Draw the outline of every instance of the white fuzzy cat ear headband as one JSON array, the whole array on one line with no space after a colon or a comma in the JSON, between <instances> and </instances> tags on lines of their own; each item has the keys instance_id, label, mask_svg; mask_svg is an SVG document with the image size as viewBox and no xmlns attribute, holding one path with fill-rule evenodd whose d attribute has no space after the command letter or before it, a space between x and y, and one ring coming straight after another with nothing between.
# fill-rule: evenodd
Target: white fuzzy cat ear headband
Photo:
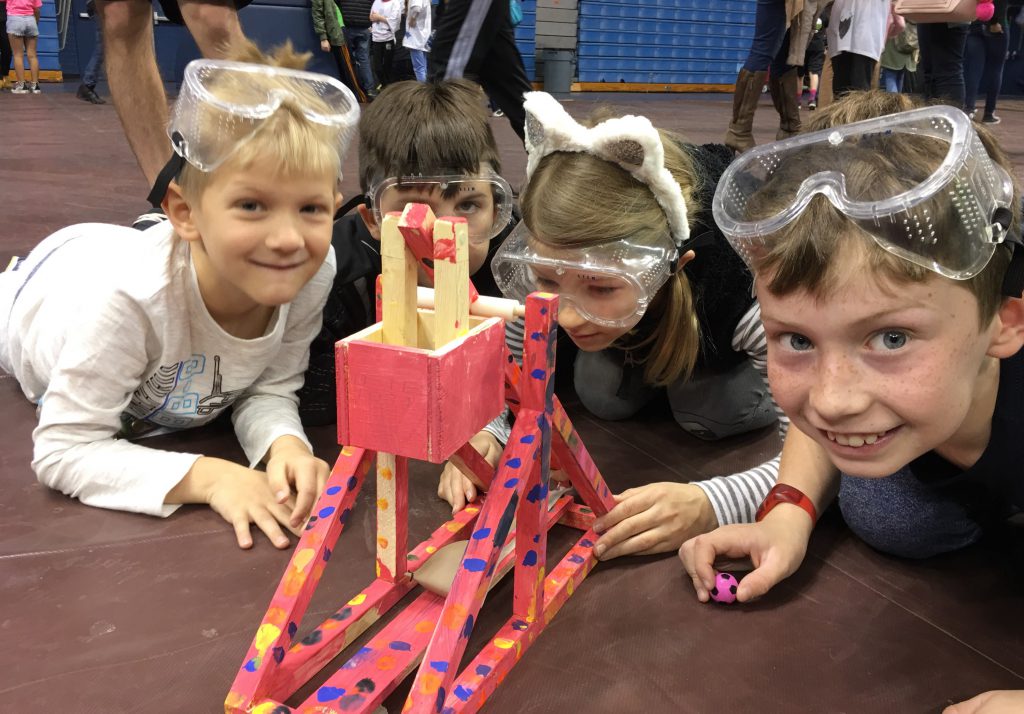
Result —
<instances>
[{"instance_id":1,"label":"white fuzzy cat ear headband","mask_svg":"<svg viewBox=\"0 0 1024 714\"><path fill-rule=\"evenodd\" d=\"M529 92L524 95L526 116L526 147L528 151L527 176L528 182L543 157L554 152L578 152L587 153L618 165L639 181L647 185L666 215L673 239L680 251L690 236L685 202L679 185L664 165L664 150L660 136L647 117L632 115L609 119L589 129L576 122L550 94L543 92Z\"/></svg>"}]
</instances>

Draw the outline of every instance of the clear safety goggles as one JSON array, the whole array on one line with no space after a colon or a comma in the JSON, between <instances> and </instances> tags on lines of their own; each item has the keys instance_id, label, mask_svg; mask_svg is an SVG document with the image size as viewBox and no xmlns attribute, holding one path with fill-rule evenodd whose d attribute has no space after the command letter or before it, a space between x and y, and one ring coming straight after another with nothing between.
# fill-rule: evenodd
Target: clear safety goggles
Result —
<instances>
[{"instance_id":1,"label":"clear safety goggles","mask_svg":"<svg viewBox=\"0 0 1024 714\"><path fill-rule=\"evenodd\" d=\"M241 145L255 134L261 125L287 102L309 121L337 133L333 139L339 155L339 167L358 121L359 111L357 101L349 89L338 80L322 74L251 63L201 59L187 64L178 97L172 109L168 132L177 153L192 165L206 172L216 169Z\"/></svg>"},{"instance_id":2,"label":"clear safety goggles","mask_svg":"<svg viewBox=\"0 0 1024 714\"><path fill-rule=\"evenodd\" d=\"M935 106L845 125L761 146L740 154L722 175L713 200L713 217L736 251L750 264L771 245L773 234L800 216L815 195L823 195L845 216L870 235L884 250L951 279L968 279L979 273L989 261L997 245L1006 239L1014 196L1011 176L990 158L967 116L957 108ZM900 160L916 148L944 157L929 175L913 175L910 162ZM877 166L892 166L883 178ZM761 210L767 203L782 209ZM889 175L899 180L895 192Z\"/></svg>"},{"instance_id":3,"label":"clear safety goggles","mask_svg":"<svg viewBox=\"0 0 1024 714\"><path fill-rule=\"evenodd\" d=\"M561 307L568 303L585 319L599 325L611 327L631 327L637 323L675 267L678 254L675 244L668 235L654 246L634 244L627 239L616 239L603 243L583 247L551 246L534 237L524 223L520 222L498 250L492 261L492 270L498 287L506 297L522 302L531 293L537 291L558 293Z\"/></svg>"},{"instance_id":4,"label":"clear safety goggles","mask_svg":"<svg viewBox=\"0 0 1024 714\"><path fill-rule=\"evenodd\" d=\"M436 216L466 218L470 242L477 245L488 242L507 226L512 216L513 193L508 183L494 172L489 171L476 175L451 173L443 175L389 177L370 188L369 194L377 224L382 226L383 216L392 211L401 212L408 203L421 203L429 205Z\"/></svg>"}]
</instances>

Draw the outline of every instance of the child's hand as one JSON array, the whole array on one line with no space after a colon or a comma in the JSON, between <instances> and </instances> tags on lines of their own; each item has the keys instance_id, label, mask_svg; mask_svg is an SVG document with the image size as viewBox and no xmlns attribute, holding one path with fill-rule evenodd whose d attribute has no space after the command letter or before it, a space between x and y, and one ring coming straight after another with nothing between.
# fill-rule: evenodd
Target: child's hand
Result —
<instances>
[{"instance_id":1,"label":"child's hand","mask_svg":"<svg viewBox=\"0 0 1024 714\"><path fill-rule=\"evenodd\" d=\"M686 541L679 550L679 555L692 580L699 600L706 603L715 581L714 563L719 556L738 559L749 556L755 568L741 580L736 594L738 602L745 602L764 595L776 584L796 571L804 558L813 523L803 511L793 507L774 509L761 523L728 525Z\"/></svg>"},{"instance_id":2,"label":"child's hand","mask_svg":"<svg viewBox=\"0 0 1024 714\"><path fill-rule=\"evenodd\" d=\"M1024 711L1024 691L999 690L985 692L969 700L949 706L944 710L942 714L1015 714Z\"/></svg>"},{"instance_id":3,"label":"child's hand","mask_svg":"<svg viewBox=\"0 0 1024 714\"><path fill-rule=\"evenodd\" d=\"M321 45L321 50L325 52L329 52L331 48L330 44L328 40L324 39L325 40L321 40L320 47Z\"/></svg>"},{"instance_id":4,"label":"child's hand","mask_svg":"<svg viewBox=\"0 0 1024 714\"><path fill-rule=\"evenodd\" d=\"M651 484L627 490L615 496L617 504L607 515L597 518L594 525L595 531L601 535L595 547L595 555L603 561L624 555L644 555L674 551L688 538L707 532L717 527L718 523L709 499L701 489L690 484L670 483Z\"/></svg>"},{"instance_id":5,"label":"child's hand","mask_svg":"<svg viewBox=\"0 0 1024 714\"><path fill-rule=\"evenodd\" d=\"M281 528L282 524L297 534L297 530L289 526L289 504L280 504L272 491L267 474L217 459L221 466L220 473L213 480L206 500L212 509L233 525L239 547L247 549L253 544L249 523L254 523L277 548L284 549L291 543Z\"/></svg>"},{"instance_id":6,"label":"child's hand","mask_svg":"<svg viewBox=\"0 0 1024 714\"><path fill-rule=\"evenodd\" d=\"M452 505L452 514L462 509L468 502L472 501L483 487L461 459L454 457L445 464L439 481L438 496ZM494 435L484 430L473 436L469 442L473 447L492 467L496 467L503 449L500 443Z\"/></svg>"},{"instance_id":7,"label":"child's hand","mask_svg":"<svg viewBox=\"0 0 1024 714\"><path fill-rule=\"evenodd\" d=\"M292 488L295 492L294 505L288 520L288 525L295 529L305 520L323 489L331 470L326 462L314 456L300 439L293 436L283 436L274 441L268 453L266 464L267 478L277 503L282 504L288 503L292 497Z\"/></svg>"}]
</instances>

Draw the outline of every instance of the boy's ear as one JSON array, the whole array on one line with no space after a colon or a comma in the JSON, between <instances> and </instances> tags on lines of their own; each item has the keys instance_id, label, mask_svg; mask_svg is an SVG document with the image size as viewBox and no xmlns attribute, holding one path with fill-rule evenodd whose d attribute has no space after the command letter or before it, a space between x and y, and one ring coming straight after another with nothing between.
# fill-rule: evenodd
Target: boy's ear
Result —
<instances>
[{"instance_id":1,"label":"boy's ear","mask_svg":"<svg viewBox=\"0 0 1024 714\"><path fill-rule=\"evenodd\" d=\"M359 204L356 209L374 240L380 241L380 227L377 223L374 214L366 204Z\"/></svg>"},{"instance_id":2,"label":"boy's ear","mask_svg":"<svg viewBox=\"0 0 1024 714\"><path fill-rule=\"evenodd\" d=\"M169 185L161 206L174 228L177 235L187 241L195 241L201 237L194 221L192 208L183 195L180 186L173 180Z\"/></svg>"},{"instance_id":3,"label":"boy's ear","mask_svg":"<svg viewBox=\"0 0 1024 714\"><path fill-rule=\"evenodd\" d=\"M987 354L1000 359L1011 357L1024 347L1024 298L1006 298L996 316L997 328L993 334Z\"/></svg>"}]
</instances>

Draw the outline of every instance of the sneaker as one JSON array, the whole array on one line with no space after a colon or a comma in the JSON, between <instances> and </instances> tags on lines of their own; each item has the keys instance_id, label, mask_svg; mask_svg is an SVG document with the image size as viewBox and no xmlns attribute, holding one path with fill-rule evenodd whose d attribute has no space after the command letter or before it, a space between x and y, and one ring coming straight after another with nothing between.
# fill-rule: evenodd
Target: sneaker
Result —
<instances>
[{"instance_id":1,"label":"sneaker","mask_svg":"<svg viewBox=\"0 0 1024 714\"><path fill-rule=\"evenodd\" d=\"M94 88L84 84L81 84L78 89L76 94L77 98L90 103L98 105L105 104L105 100L98 95L95 91Z\"/></svg>"},{"instance_id":2,"label":"sneaker","mask_svg":"<svg viewBox=\"0 0 1024 714\"><path fill-rule=\"evenodd\" d=\"M982 123L991 124L999 124L1001 121L1001 119L993 114L994 115L985 115L982 119Z\"/></svg>"},{"instance_id":3,"label":"sneaker","mask_svg":"<svg viewBox=\"0 0 1024 714\"><path fill-rule=\"evenodd\" d=\"M966 112L969 118L973 121L976 119L976 110L973 109Z\"/></svg>"},{"instance_id":4,"label":"sneaker","mask_svg":"<svg viewBox=\"0 0 1024 714\"><path fill-rule=\"evenodd\" d=\"M504 117L505 113L499 108L495 109L492 113L492 117Z\"/></svg>"},{"instance_id":5,"label":"sneaker","mask_svg":"<svg viewBox=\"0 0 1024 714\"><path fill-rule=\"evenodd\" d=\"M151 207L149 211L141 215L133 222L132 227L137 230L144 231L156 225L168 220L168 219L161 207Z\"/></svg>"},{"instance_id":6,"label":"sneaker","mask_svg":"<svg viewBox=\"0 0 1024 714\"><path fill-rule=\"evenodd\" d=\"M812 111L816 110L817 104L816 98L812 99L810 99L807 105L808 110Z\"/></svg>"},{"instance_id":7,"label":"sneaker","mask_svg":"<svg viewBox=\"0 0 1024 714\"><path fill-rule=\"evenodd\" d=\"M18 82L16 80L11 90L12 94L25 94L29 93L29 90L24 82Z\"/></svg>"},{"instance_id":8,"label":"sneaker","mask_svg":"<svg viewBox=\"0 0 1024 714\"><path fill-rule=\"evenodd\" d=\"M31 84L31 90L30 88L31 93L36 94L37 94L41 93L41 89L39 84L38 82Z\"/></svg>"}]
</instances>

